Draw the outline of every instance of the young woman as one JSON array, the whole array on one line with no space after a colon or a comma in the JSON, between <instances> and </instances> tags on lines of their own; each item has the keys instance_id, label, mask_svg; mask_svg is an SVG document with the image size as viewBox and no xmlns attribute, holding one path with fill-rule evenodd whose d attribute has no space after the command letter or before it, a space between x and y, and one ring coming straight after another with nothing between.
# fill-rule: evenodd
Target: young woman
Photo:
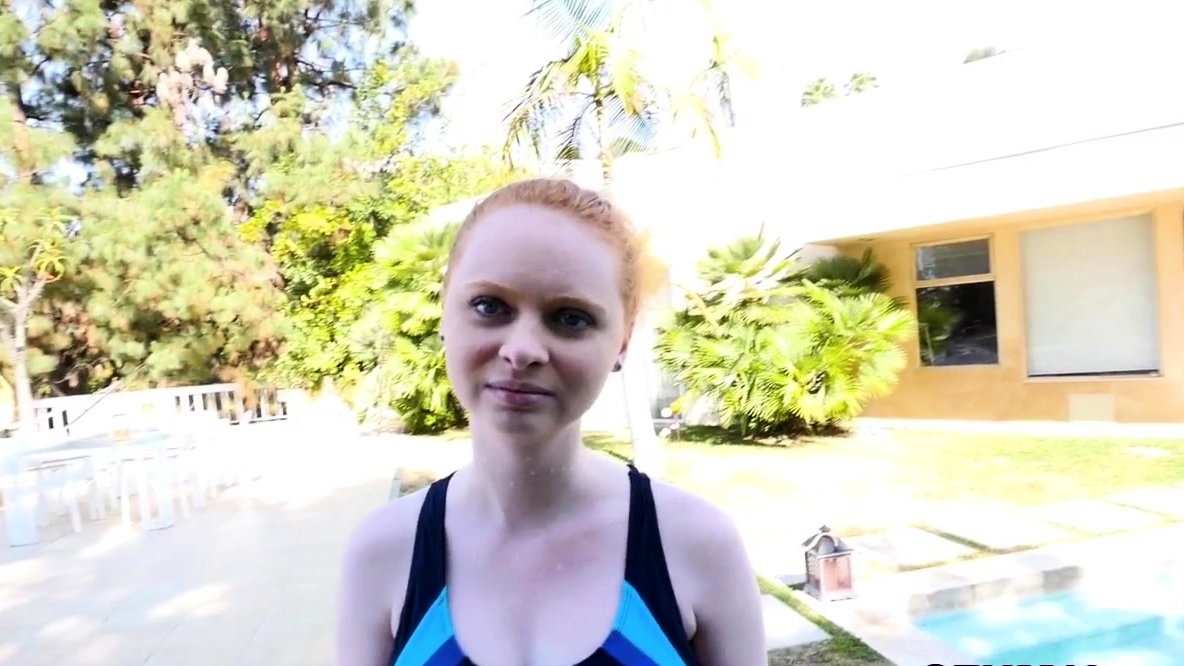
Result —
<instances>
[{"instance_id":1,"label":"young woman","mask_svg":"<svg viewBox=\"0 0 1184 666\"><path fill-rule=\"evenodd\" d=\"M338 666L691 666L754 666L767 664L759 591L737 529L726 514L700 498L587 450L581 443L580 420L598 396L609 375L623 364L632 327L653 279L641 241L622 214L601 196L567 181L542 179L511 184L478 203L461 227L447 270L442 328L449 379L471 419L473 462L425 489L392 502L369 516L355 532L344 554L336 651Z\"/></svg>"}]
</instances>

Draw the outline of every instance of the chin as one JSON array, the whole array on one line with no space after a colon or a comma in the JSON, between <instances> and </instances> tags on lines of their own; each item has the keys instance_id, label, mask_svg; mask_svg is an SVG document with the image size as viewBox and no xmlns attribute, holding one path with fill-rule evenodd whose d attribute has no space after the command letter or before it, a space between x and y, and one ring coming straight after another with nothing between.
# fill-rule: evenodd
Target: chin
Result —
<instances>
[{"instance_id":1,"label":"chin","mask_svg":"<svg viewBox=\"0 0 1184 666\"><path fill-rule=\"evenodd\" d=\"M551 441L572 424L558 423L548 415L539 413L504 411L500 411L496 413L480 415L478 422L472 424L475 430L483 430L490 433L498 433L514 437L517 444L541 444Z\"/></svg>"},{"instance_id":2,"label":"chin","mask_svg":"<svg viewBox=\"0 0 1184 666\"><path fill-rule=\"evenodd\" d=\"M498 432L537 439L545 438L558 430L549 420L540 418L536 415L516 413L512 412L492 415L484 420L490 429Z\"/></svg>"}]
</instances>

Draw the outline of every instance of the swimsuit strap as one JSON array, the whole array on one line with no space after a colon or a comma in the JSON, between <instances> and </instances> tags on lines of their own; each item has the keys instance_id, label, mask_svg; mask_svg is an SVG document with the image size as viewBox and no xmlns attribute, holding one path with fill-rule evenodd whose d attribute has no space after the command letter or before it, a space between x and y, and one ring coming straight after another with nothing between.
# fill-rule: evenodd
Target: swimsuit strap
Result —
<instances>
[{"instance_id":1,"label":"swimsuit strap","mask_svg":"<svg viewBox=\"0 0 1184 666\"><path fill-rule=\"evenodd\" d=\"M431 606L435 603L446 586L447 557L447 542L445 530L445 511L448 486L453 474L433 482L427 492L419 514L408 581L407 590L394 641L393 655L399 655Z\"/></svg>"},{"instance_id":2,"label":"swimsuit strap","mask_svg":"<svg viewBox=\"0 0 1184 666\"><path fill-rule=\"evenodd\" d=\"M631 485L625 575L625 581L635 589L654 618L687 665L696 663L684 625L669 572L662 542L657 511L650 478L629 464L629 476Z\"/></svg>"}]
</instances>

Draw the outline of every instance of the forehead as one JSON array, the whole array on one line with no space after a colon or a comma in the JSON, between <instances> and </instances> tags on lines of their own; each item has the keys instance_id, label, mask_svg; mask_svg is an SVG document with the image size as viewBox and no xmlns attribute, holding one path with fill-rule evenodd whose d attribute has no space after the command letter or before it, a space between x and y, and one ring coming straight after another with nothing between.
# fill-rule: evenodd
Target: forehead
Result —
<instances>
[{"instance_id":1,"label":"forehead","mask_svg":"<svg viewBox=\"0 0 1184 666\"><path fill-rule=\"evenodd\" d=\"M507 205L486 213L467 231L463 249L455 265L449 267L450 281L459 286L476 281L491 281L516 289L574 293L600 300L617 295L620 283L620 268L618 253L599 232L570 214L535 205Z\"/></svg>"}]
</instances>

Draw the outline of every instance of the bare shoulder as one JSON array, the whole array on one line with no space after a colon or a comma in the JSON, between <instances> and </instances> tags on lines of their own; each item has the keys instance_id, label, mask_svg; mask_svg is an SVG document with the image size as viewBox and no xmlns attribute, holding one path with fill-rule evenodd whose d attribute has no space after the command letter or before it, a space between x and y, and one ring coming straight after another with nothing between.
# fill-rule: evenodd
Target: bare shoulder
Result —
<instances>
[{"instance_id":1,"label":"bare shoulder","mask_svg":"<svg viewBox=\"0 0 1184 666\"><path fill-rule=\"evenodd\" d=\"M346 570L363 570L371 574L399 568L400 563L410 563L419 512L423 504L426 488L392 501L373 511L360 522L350 535L344 554Z\"/></svg>"},{"instance_id":2,"label":"bare shoulder","mask_svg":"<svg viewBox=\"0 0 1184 666\"><path fill-rule=\"evenodd\" d=\"M336 663L342 666L378 666L390 657L394 636L394 621L405 598L419 510L423 503L426 491L419 491L388 503L366 516L350 535L342 557L337 617Z\"/></svg>"},{"instance_id":3,"label":"bare shoulder","mask_svg":"<svg viewBox=\"0 0 1184 666\"><path fill-rule=\"evenodd\" d=\"M694 615L692 645L699 662L704 666L753 666L767 663L762 607L757 580L739 529L730 515L707 499L667 483L656 480L652 483L667 564L680 606L689 605Z\"/></svg>"}]
</instances>

